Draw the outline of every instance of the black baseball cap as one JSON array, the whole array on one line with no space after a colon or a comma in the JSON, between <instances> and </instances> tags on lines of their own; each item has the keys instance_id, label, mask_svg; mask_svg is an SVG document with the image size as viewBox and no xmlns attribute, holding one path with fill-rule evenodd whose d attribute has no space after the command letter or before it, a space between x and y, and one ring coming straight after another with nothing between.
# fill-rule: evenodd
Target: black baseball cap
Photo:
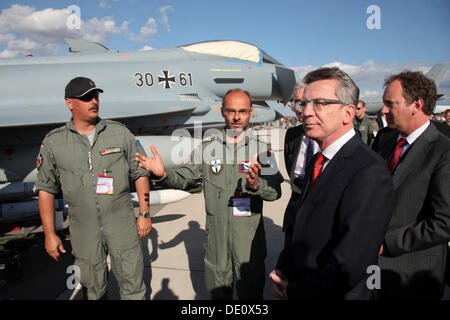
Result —
<instances>
[{"instance_id":1,"label":"black baseball cap","mask_svg":"<svg viewBox=\"0 0 450 320\"><path fill-rule=\"evenodd\" d=\"M65 88L65 98L79 98L90 92L94 90L96 90L102 93L105 92L101 89L96 87L95 83L90 79L89 78L81 77L76 77L69 82Z\"/></svg>"}]
</instances>

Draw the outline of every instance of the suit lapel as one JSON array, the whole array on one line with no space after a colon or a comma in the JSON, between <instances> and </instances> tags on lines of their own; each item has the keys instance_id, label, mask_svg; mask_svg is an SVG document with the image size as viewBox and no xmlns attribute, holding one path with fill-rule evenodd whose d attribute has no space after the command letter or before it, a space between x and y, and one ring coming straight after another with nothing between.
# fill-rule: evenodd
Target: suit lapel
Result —
<instances>
[{"instance_id":1,"label":"suit lapel","mask_svg":"<svg viewBox=\"0 0 450 320\"><path fill-rule=\"evenodd\" d=\"M303 190L308 192L303 192L301 201L302 203L308 194L314 195L315 192L319 192L324 187L321 185L326 185L331 177L335 174L336 170L343 167L345 159L353 156L355 150L359 143L362 143L361 139L356 135L355 135L346 143L340 149L331 160L327 160L328 164L319 177L314 187L310 191L310 185L312 173L315 161L316 161L319 153L316 154L312 159L305 177L304 181L305 185Z\"/></svg>"},{"instance_id":2,"label":"suit lapel","mask_svg":"<svg viewBox=\"0 0 450 320\"><path fill-rule=\"evenodd\" d=\"M383 145L380 150L379 153L388 163L390 156L392 153L395 147L397 142L398 132L393 130L391 130L386 132L387 138L386 136L386 141L384 141Z\"/></svg>"},{"instance_id":3,"label":"suit lapel","mask_svg":"<svg viewBox=\"0 0 450 320\"><path fill-rule=\"evenodd\" d=\"M397 188L404 180L409 174L415 170L416 164L420 162L419 159L426 157L431 146L430 142L438 138L438 132L434 126L430 125L417 139L409 148L400 160L398 168L394 174L393 179L394 187Z\"/></svg>"},{"instance_id":4,"label":"suit lapel","mask_svg":"<svg viewBox=\"0 0 450 320\"><path fill-rule=\"evenodd\" d=\"M289 172L290 175L293 175L297 161L303 138L304 135L303 130L301 133L295 136L295 140L294 138L291 142L291 148L293 148L292 159L291 157Z\"/></svg>"}]
</instances>

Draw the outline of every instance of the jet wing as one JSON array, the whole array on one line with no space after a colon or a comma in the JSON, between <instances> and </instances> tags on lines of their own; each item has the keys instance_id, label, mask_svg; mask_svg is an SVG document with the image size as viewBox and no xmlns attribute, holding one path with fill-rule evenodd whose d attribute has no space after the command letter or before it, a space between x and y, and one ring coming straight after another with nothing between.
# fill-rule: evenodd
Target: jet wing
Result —
<instances>
[{"instance_id":1,"label":"jet wing","mask_svg":"<svg viewBox=\"0 0 450 320\"><path fill-rule=\"evenodd\" d=\"M100 104L100 117L107 119L116 119L146 116L160 116L169 117L175 115L203 114L210 110L204 105L195 104L191 102L181 101L174 102L168 101L102 101ZM59 99L59 103L45 103L33 104L33 106L16 105L8 107L0 107L0 127L28 126L35 125L42 125L60 123L66 123L71 117L70 110Z\"/></svg>"}]
</instances>

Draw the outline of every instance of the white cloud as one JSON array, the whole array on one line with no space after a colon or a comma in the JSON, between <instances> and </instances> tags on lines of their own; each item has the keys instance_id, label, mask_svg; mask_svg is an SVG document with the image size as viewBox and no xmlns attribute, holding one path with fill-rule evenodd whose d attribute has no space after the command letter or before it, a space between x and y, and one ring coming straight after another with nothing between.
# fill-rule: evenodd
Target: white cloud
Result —
<instances>
[{"instance_id":1,"label":"white cloud","mask_svg":"<svg viewBox=\"0 0 450 320\"><path fill-rule=\"evenodd\" d=\"M171 28L170 28L168 16L167 17L166 11L174 11L173 7L170 5L169 5L159 9L159 10L161 14L160 20L161 22L168 32L171 32Z\"/></svg>"},{"instance_id":2,"label":"white cloud","mask_svg":"<svg viewBox=\"0 0 450 320\"><path fill-rule=\"evenodd\" d=\"M7 43L13 40L14 40L14 35L11 33L0 33L0 44Z\"/></svg>"},{"instance_id":3,"label":"white cloud","mask_svg":"<svg viewBox=\"0 0 450 320\"><path fill-rule=\"evenodd\" d=\"M154 18L149 18L146 23L145 25L140 28L140 34L136 39L139 41L144 41L142 42L150 41L157 32L157 26L156 22Z\"/></svg>"},{"instance_id":4,"label":"white cloud","mask_svg":"<svg viewBox=\"0 0 450 320\"><path fill-rule=\"evenodd\" d=\"M364 91L364 92L360 94L360 98L366 98L377 97L381 96L380 92L379 92L376 90L368 90Z\"/></svg>"},{"instance_id":5,"label":"white cloud","mask_svg":"<svg viewBox=\"0 0 450 320\"><path fill-rule=\"evenodd\" d=\"M308 66L298 66L292 67L293 70L297 72L300 77L300 79L304 77L307 73L316 69L318 68L311 65L306 65Z\"/></svg>"},{"instance_id":6,"label":"white cloud","mask_svg":"<svg viewBox=\"0 0 450 320\"><path fill-rule=\"evenodd\" d=\"M381 99L383 88L384 80L391 75L399 73L406 70L420 71L426 74L432 67L426 65L424 61L417 61L401 63L377 63L373 60L369 60L360 65L353 65L335 61L323 66L335 66L340 68L349 74L361 90L361 98L372 100ZM447 97L438 104L450 103L450 73L448 70L438 88L438 93L443 94ZM309 72L322 66L314 66L308 65L306 66L296 66L292 68L299 74L300 78L302 78Z\"/></svg>"},{"instance_id":7,"label":"white cloud","mask_svg":"<svg viewBox=\"0 0 450 320\"><path fill-rule=\"evenodd\" d=\"M14 4L9 8L2 10L0 14L0 45L7 45L0 53L0 58L9 58L31 53L37 55L53 55L58 53L58 46L65 44L64 38L82 39L96 42L104 44L107 40L109 36L116 34L122 34L133 41L146 42L150 41L158 31L156 20L150 17L137 35L129 30L130 21L126 20L118 24L112 17L104 17L100 18L96 17L86 21L81 20L80 29L69 29L67 23L72 13L68 12L66 8L62 9L57 9L49 8L41 10L37 10L30 6ZM170 6L168 6L160 9L161 14L167 18L166 11L174 9ZM168 19L162 19L163 23L168 27ZM102 1L100 4L104 6L108 5L108 1Z\"/></svg>"},{"instance_id":8,"label":"white cloud","mask_svg":"<svg viewBox=\"0 0 450 320\"><path fill-rule=\"evenodd\" d=\"M124 30L124 28L127 28L128 23L125 21L120 27L116 26L115 21L110 17L104 17L100 19L94 17L86 22L82 23L79 32L82 36L83 39L100 43L105 43L108 37L113 34L118 34Z\"/></svg>"},{"instance_id":9,"label":"white cloud","mask_svg":"<svg viewBox=\"0 0 450 320\"><path fill-rule=\"evenodd\" d=\"M401 63L389 63L385 64L376 62L372 60L368 60L361 65L352 65L339 62L332 62L322 66L325 67L330 67L335 66L343 70L349 74L358 86L363 87L377 86L381 87L388 76L407 70L420 71L425 73L431 68L425 65L425 62L420 61ZM299 66L293 67L299 74L302 78L308 72L320 67L320 66L309 66Z\"/></svg>"},{"instance_id":10,"label":"white cloud","mask_svg":"<svg viewBox=\"0 0 450 320\"><path fill-rule=\"evenodd\" d=\"M42 55L57 54L58 50L58 45L65 43L64 38L84 39L101 43L106 41L109 35L119 33L123 31L122 26L117 27L115 22L111 17L95 18L89 20L81 23L80 29L69 29L67 26L67 21L72 14L65 9L55 9L49 8L37 11L33 7L14 4L10 8L2 10L0 17L0 43L7 43L6 49L0 53L0 57L14 57L20 54L25 54L32 53Z\"/></svg>"},{"instance_id":11,"label":"white cloud","mask_svg":"<svg viewBox=\"0 0 450 320\"><path fill-rule=\"evenodd\" d=\"M144 47L138 50L139 51L146 51L155 50L153 48L147 45L144 46Z\"/></svg>"}]
</instances>

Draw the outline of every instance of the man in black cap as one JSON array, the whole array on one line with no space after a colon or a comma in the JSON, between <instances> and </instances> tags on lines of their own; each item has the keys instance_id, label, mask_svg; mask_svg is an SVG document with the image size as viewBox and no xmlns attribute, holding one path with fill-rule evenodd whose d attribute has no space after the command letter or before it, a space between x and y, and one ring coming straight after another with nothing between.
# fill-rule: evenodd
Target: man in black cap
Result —
<instances>
[{"instance_id":1,"label":"man in black cap","mask_svg":"<svg viewBox=\"0 0 450 320\"><path fill-rule=\"evenodd\" d=\"M43 141L37 162L38 176L36 187L39 192L39 208L45 235L45 246L49 255L58 261L60 257L60 252L65 253L61 240L54 232L54 197L61 190L69 206L70 227L72 251L80 271L80 282L86 289L88 299L106 299L107 274L106 255L110 255L112 269L120 287L121 299L144 299L146 290L143 278L143 258L139 239L147 236L151 228L151 221L149 215L149 184L147 171L139 167L135 159L135 152L145 152L125 126L117 122L99 119L99 92L103 92L91 79L78 77L71 80L65 90L65 101L72 114L72 119L63 126L48 133ZM136 221L130 198L130 181L134 181L139 200L140 214Z\"/></svg>"}]
</instances>

